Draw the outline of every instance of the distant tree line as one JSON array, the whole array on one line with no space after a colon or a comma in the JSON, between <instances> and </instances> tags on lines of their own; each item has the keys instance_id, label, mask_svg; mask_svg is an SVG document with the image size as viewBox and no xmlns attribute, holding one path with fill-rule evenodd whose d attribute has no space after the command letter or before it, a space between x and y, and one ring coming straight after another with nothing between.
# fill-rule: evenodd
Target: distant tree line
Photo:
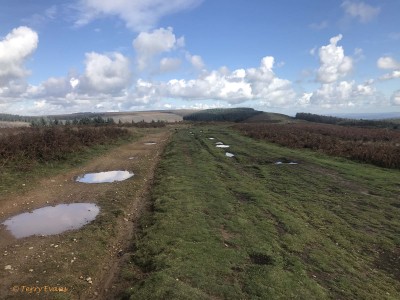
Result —
<instances>
[{"instance_id":1,"label":"distant tree line","mask_svg":"<svg viewBox=\"0 0 400 300\"><path fill-rule=\"evenodd\" d=\"M10 114L6 114L0 113L0 121L15 122L29 122L36 118L35 117L23 116Z\"/></svg>"},{"instance_id":2,"label":"distant tree line","mask_svg":"<svg viewBox=\"0 0 400 300\"><path fill-rule=\"evenodd\" d=\"M209 122L213 121L228 122L240 122L245 120L249 118L262 113L262 111L258 111L251 108L231 108L227 109L210 109L204 110L187 115L183 117L183 120L188 121L198 121Z\"/></svg>"},{"instance_id":3,"label":"distant tree line","mask_svg":"<svg viewBox=\"0 0 400 300\"><path fill-rule=\"evenodd\" d=\"M346 126L365 127L385 128L394 129L400 129L400 125L389 121L379 120L366 120L362 119L360 120L343 118L307 113L297 113L295 117L296 119L309 121L310 122L338 125Z\"/></svg>"},{"instance_id":4,"label":"distant tree line","mask_svg":"<svg viewBox=\"0 0 400 300\"><path fill-rule=\"evenodd\" d=\"M31 120L30 125L31 123L31 127L39 127L54 126L63 125L67 126L74 125L95 125L93 126L106 125L115 124L115 122L113 118L102 118L101 116L97 116L92 118L88 117L68 119L64 120L45 118L44 117L38 118Z\"/></svg>"},{"instance_id":5,"label":"distant tree line","mask_svg":"<svg viewBox=\"0 0 400 300\"><path fill-rule=\"evenodd\" d=\"M116 123L113 117L105 117L100 114L90 113L77 113L75 114L67 115L49 116L43 117L23 116L8 114L0 114L0 121L17 122L17 121L30 123L31 127L46 127L59 126L63 125L66 126L71 126L88 125L97 126L112 125L117 124L120 126L129 127L150 128L165 127L167 122L161 121L156 121L146 122L143 120L139 122L134 122L133 120L130 122L124 122L120 120Z\"/></svg>"},{"instance_id":6,"label":"distant tree line","mask_svg":"<svg viewBox=\"0 0 400 300\"><path fill-rule=\"evenodd\" d=\"M74 126L89 125L94 126L117 125L123 127L153 128L164 127L166 126L166 123L162 121L156 121L152 120L151 122L146 122L143 120L139 122L134 122L133 120L130 122L122 122L120 119L117 124L112 117L104 118L100 116L96 116L91 118L90 117L76 118L64 120L55 119L39 118L31 121L31 127L47 127L63 125L66 126Z\"/></svg>"}]
</instances>

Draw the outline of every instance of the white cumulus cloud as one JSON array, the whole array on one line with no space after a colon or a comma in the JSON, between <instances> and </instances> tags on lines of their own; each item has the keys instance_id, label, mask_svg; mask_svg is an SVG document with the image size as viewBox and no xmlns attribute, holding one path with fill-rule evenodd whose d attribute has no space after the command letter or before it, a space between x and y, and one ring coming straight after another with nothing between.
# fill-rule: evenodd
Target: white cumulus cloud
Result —
<instances>
[{"instance_id":1,"label":"white cumulus cloud","mask_svg":"<svg viewBox=\"0 0 400 300\"><path fill-rule=\"evenodd\" d=\"M379 79L384 80L396 79L400 78L400 70L396 70L389 73L388 73L380 77L382 78Z\"/></svg>"},{"instance_id":2,"label":"white cumulus cloud","mask_svg":"<svg viewBox=\"0 0 400 300\"><path fill-rule=\"evenodd\" d=\"M151 62L152 58L160 54L165 52L169 52L173 50L184 46L184 37L177 38L173 32L173 28L170 27L166 28L161 28L154 30L150 32L142 32L135 38L133 42L133 46L137 54L137 60L139 70L144 70Z\"/></svg>"},{"instance_id":3,"label":"white cumulus cloud","mask_svg":"<svg viewBox=\"0 0 400 300\"><path fill-rule=\"evenodd\" d=\"M355 1L351 1L347 0L343 2L341 6L344 10L347 15L358 20L363 23L366 23L370 21L379 15L381 8L379 7L375 7L365 3L366 2Z\"/></svg>"},{"instance_id":4,"label":"white cumulus cloud","mask_svg":"<svg viewBox=\"0 0 400 300\"><path fill-rule=\"evenodd\" d=\"M353 67L353 62L351 58L344 55L344 50L342 46L338 46L337 44L342 38L342 34L331 38L329 45L323 46L319 49L320 67L317 74L317 79L322 83L331 83L335 82L341 78L346 76L352 71Z\"/></svg>"},{"instance_id":5,"label":"white cumulus cloud","mask_svg":"<svg viewBox=\"0 0 400 300\"><path fill-rule=\"evenodd\" d=\"M38 98L42 97L47 98L60 97L64 97L71 89L70 83L68 81L66 77L59 77L57 78L53 77L49 77L46 81L42 82L39 86L30 86L28 90L29 96L33 98Z\"/></svg>"},{"instance_id":6,"label":"white cumulus cloud","mask_svg":"<svg viewBox=\"0 0 400 300\"><path fill-rule=\"evenodd\" d=\"M106 16L115 16L121 19L125 22L127 27L136 32L142 31L146 31L154 27L162 17L185 10L191 9L202 3L203 0L129 0L80 0L78 7L80 11L79 19L75 22L78 26L87 24L96 18L100 18Z\"/></svg>"},{"instance_id":7,"label":"white cumulus cloud","mask_svg":"<svg viewBox=\"0 0 400 300\"><path fill-rule=\"evenodd\" d=\"M72 77L69 82L71 87L73 88L71 89L75 89L78 85L80 81L79 80L79 79Z\"/></svg>"},{"instance_id":8,"label":"white cumulus cloud","mask_svg":"<svg viewBox=\"0 0 400 300\"><path fill-rule=\"evenodd\" d=\"M298 104L301 106L306 106L310 104L311 103L311 99L313 95L312 91L311 93L303 93L303 94L298 100Z\"/></svg>"},{"instance_id":9,"label":"white cumulus cloud","mask_svg":"<svg viewBox=\"0 0 400 300\"><path fill-rule=\"evenodd\" d=\"M27 76L29 72L24 65L26 61L34 52L37 48L38 44L38 34L30 28L22 26L14 29L2 40L0 42L0 87L7 86L10 81L17 79L21 79Z\"/></svg>"},{"instance_id":10,"label":"white cumulus cloud","mask_svg":"<svg viewBox=\"0 0 400 300\"><path fill-rule=\"evenodd\" d=\"M322 84L319 89L312 93L309 99L311 104L327 107L347 107L364 105L377 104L382 100L382 96L376 90L371 80L361 84L358 84L354 81L341 81L339 82Z\"/></svg>"},{"instance_id":11,"label":"white cumulus cloud","mask_svg":"<svg viewBox=\"0 0 400 300\"><path fill-rule=\"evenodd\" d=\"M160 72L163 73L169 72L177 70L181 66L182 62L179 58L162 58L160 62Z\"/></svg>"},{"instance_id":12,"label":"white cumulus cloud","mask_svg":"<svg viewBox=\"0 0 400 300\"><path fill-rule=\"evenodd\" d=\"M344 50L342 46L338 46L338 42L343 38L341 34L330 39L330 44L323 46L319 49L320 66L317 72L317 79L320 85L315 91L302 93L304 94L297 99L297 104L301 106L313 105L328 108L336 107L342 108L359 106L364 105L371 105L382 104L384 101L383 96L378 92L374 86L374 80L370 80L363 83L357 83L353 80L343 80L343 78L349 75L353 68L353 59L345 55ZM355 52L356 57L362 57L363 53L361 49L356 49Z\"/></svg>"},{"instance_id":13,"label":"white cumulus cloud","mask_svg":"<svg viewBox=\"0 0 400 300\"><path fill-rule=\"evenodd\" d=\"M186 58L191 64L193 67L199 70L202 70L205 66L205 65L201 56L197 55L192 55L188 53L187 52Z\"/></svg>"},{"instance_id":14,"label":"white cumulus cloud","mask_svg":"<svg viewBox=\"0 0 400 300\"><path fill-rule=\"evenodd\" d=\"M393 58L389 56L383 56L385 57L380 57L377 62L377 66L382 69L400 69L400 62L397 61Z\"/></svg>"},{"instance_id":15,"label":"white cumulus cloud","mask_svg":"<svg viewBox=\"0 0 400 300\"><path fill-rule=\"evenodd\" d=\"M116 52L108 54L100 54L95 52L86 53L86 59L85 64L86 66L84 74L80 80L80 90L92 93L103 93L110 94L119 93L124 89L129 87L132 75L131 72L129 59L120 53Z\"/></svg>"},{"instance_id":16,"label":"white cumulus cloud","mask_svg":"<svg viewBox=\"0 0 400 300\"><path fill-rule=\"evenodd\" d=\"M377 64L378 68L386 70L394 70L390 73L385 74L379 79L384 80L388 80L393 79L400 78L400 62L397 61L393 58L389 56L383 56L385 57L380 57L377 62Z\"/></svg>"}]
</instances>

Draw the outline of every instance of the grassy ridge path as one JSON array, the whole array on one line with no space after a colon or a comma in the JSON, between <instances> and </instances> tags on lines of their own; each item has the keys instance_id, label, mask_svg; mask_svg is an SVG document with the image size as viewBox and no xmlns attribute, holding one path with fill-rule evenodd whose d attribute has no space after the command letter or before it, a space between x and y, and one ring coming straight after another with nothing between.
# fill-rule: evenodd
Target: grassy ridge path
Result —
<instances>
[{"instance_id":1,"label":"grassy ridge path","mask_svg":"<svg viewBox=\"0 0 400 300\"><path fill-rule=\"evenodd\" d=\"M24 191L4 195L0 195L0 220L4 220L17 214L33 210L44 206L71 203L87 202L96 203L100 208L100 212L95 221L79 230L66 232L58 235L43 237L35 236L17 240L0 227L0 299L29 299L33 297L53 299L101 299L107 291L112 289L113 275L118 272L119 261L124 259L124 253L132 235L135 222L145 204L146 194L161 154L170 136L170 131L166 128L162 129L145 130L146 134L139 140L117 147L79 167L49 178L43 178L33 187L29 187L30 183L25 183ZM113 170L128 170L134 172L134 177L120 183L86 184L75 182L76 176L87 173ZM51 286L67 287L68 292L29 294L21 290L22 286L34 287ZM10 289L15 286L21 289L17 292ZM154 145L144 145L149 141L157 143ZM11 270L4 269L6 265L11 265ZM92 284L88 283L87 277L91 278Z\"/></svg>"},{"instance_id":2,"label":"grassy ridge path","mask_svg":"<svg viewBox=\"0 0 400 300\"><path fill-rule=\"evenodd\" d=\"M152 193L153 209L143 221L141 236L135 242L135 252L129 265L131 288L126 291L125 298L136 299L400 299L400 293L400 184L400 172L357 163L308 151L293 150L248 138L224 126L201 126L178 131L172 138L166 149L157 171ZM215 142L231 145L228 149L216 148ZM296 161L298 165L276 164L277 161L285 162ZM225 157L225 150L234 154L233 158Z\"/></svg>"}]
</instances>

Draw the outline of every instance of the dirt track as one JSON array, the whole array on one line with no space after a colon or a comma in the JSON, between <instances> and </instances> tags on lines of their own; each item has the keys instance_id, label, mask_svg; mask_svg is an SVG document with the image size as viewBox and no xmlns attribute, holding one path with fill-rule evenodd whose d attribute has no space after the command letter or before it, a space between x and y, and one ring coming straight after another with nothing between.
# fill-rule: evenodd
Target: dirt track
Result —
<instances>
[{"instance_id":1,"label":"dirt track","mask_svg":"<svg viewBox=\"0 0 400 300\"><path fill-rule=\"evenodd\" d=\"M67 203L91 202L100 206L100 212L95 221L79 230L69 231L62 234L50 236L38 236L16 239L0 225L0 299L30 299L34 298L49 299L111 299L118 291L114 283L117 278L120 262L128 258L124 254L132 238L135 224L141 211L146 205L146 196L153 177L155 168L170 134L167 129L162 129L147 135L136 142L121 146L100 157L94 159L80 167L51 178L45 178L27 192L12 195L0 196L0 222L17 214L46 206ZM112 170L128 170L134 172L135 176L125 181L117 183L87 184L75 182L76 176L89 172L111 171ZM61 289L61 291L49 291L49 287ZM156 145L144 145L150 141L155 141ZM37 288L29 293L29 288Z\"/></svg>"}]
</instances>

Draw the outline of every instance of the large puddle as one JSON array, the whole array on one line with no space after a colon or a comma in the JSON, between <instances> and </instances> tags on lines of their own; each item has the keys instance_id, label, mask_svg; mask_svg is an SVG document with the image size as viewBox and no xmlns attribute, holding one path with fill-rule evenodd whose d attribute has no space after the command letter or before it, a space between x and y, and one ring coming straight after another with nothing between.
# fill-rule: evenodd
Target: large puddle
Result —
<instances>
[{"instance_id":1,"label":"large puddle","mask_svg":"<svg viewBox=\"0 0 400 300\"><path fill-rule=\"evenodd\" d=\"M18 215L11 218L2 223L16 238L22 238L34 235L45 235L43 236L58 234L68 230L74 230L78 229L94 220L98 214L100 210L97 205L90 203L75 203L73 204L62 204L55 206L49 206L38 209L31 212Z\"/></svg>"},{"instance_id":2,"label":"large puddle","mask_svg":"<svg viewBox=\"0 0 400 300\"><path fill-rule=\"evenodd\" d=\"M107 171L109 172L89 173L88 173L78 177L76 180L77 182L86 183L109 183L117 181L122 181L134 176L134 173L127 171Z\"/></svg>"}]
</instances>

